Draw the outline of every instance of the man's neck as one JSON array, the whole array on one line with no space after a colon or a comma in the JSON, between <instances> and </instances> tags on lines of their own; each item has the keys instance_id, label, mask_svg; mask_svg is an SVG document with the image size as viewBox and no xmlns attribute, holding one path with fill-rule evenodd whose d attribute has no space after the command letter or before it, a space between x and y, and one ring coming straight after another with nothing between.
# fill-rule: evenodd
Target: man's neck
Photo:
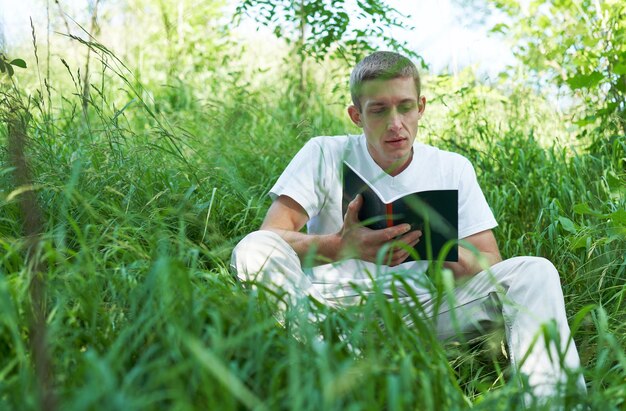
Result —
<instances>
[{"instance_id":1,"label":"man's neck","mask_svg":"<svg viewBox=\"0 0 626 411\"><path fill-rule=\"evenodd\" d=\"M406 159L400 159L393 163L387 168L383 168L386 173L393 177L397 176L407 168L410 164L412 160L413 156L413 147L409 155Z\"/></svg>"}]
</instances>

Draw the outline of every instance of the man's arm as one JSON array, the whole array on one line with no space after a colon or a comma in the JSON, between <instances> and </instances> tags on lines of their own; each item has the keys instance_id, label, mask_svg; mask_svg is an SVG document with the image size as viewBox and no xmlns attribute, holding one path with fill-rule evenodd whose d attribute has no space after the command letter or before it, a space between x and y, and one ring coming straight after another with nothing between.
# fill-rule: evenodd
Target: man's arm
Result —
<instances>
[{"instance_id":1,"label":"man's arm","mask_svg":"<svg viewBox=\"0 0 626 411\"><path fill-rule=\"evenodd\" d=\"M359 195L349 204L342 229L337 233L322 235L312 235L299 232L309 218L303 207L290 197L282 195L275 200L270 207L260 229L273 231L280 235L295 251L303 261L309 252L314 251L317 256L316 263L326 263L349 257L353 257L368 261L376 261L378 251L384 244L401 236L397 241L403 242L414 248L421 235L421 231L410 231L410 226L405 224L380 230L373 230L362 226L358 220L358 212L362 203L362 199ZM401 248L395 248L387 260L389 265L396 265L402 263L408 256L408 252Z\"/></svg>"},{"instance_id":2,"label":"man's arm","mask_svg":"<svg viewBox=\"0 0 626 411\"><path fill-rule=\"evenodd\" d=\"M480 255L485 261L486 267L481 263L480 258L467 248L459 246L459 262L445 262L444 266L451 269L457 279L467 276L472 276L485 269L503 260L502 259L494 236L492 230L486 230L462 239L469 243L479 251Z\"/></svg>"}]
</instances>

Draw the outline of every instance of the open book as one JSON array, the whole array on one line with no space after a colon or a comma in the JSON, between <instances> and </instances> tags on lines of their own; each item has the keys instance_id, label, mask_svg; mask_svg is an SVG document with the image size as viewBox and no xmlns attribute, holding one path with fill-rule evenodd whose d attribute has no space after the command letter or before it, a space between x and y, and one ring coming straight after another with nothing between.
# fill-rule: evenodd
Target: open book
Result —
<instances>
[{"instance_id":1,"label":"open book","mask_svg":"<svg viewBox=\"0 0 626 411\"><path fill-rule=\"evenodd\" d=\"M343 165L343 214L345 215L348 203L361 193L363 200L358 219L366 226L373 229L380 229L406 223L410 224L413 230L422 230L422 236L415 248L417 254L421 260L432 260L437 259L445 244L450 241L452 246L445 257L445 261L458 261L458 248L456 243L458 238L458 190L437 190L417 192L400 192L394 198L382 198L379 191L346 163ZM410 261L414 259L410 256L406 261Z\"/></svg>"}]
</instances>

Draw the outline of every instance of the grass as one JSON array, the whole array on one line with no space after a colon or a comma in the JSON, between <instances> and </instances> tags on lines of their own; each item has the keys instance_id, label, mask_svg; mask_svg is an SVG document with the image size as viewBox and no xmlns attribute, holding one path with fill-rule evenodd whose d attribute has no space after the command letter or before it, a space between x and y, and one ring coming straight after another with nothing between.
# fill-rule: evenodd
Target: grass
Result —
<instances>
[{"instance_id":1,"label":"grass","mask_svg":"<svg viewBox=\"0 0 626 411\"><path fill-rule=\"evenodd\" d=\"M45 214L39 257L47 263L47 333L53 368L51 376L60 410L197 409L398 410L519 409L522 392L510 379L497 339L473 346L440 346L427 324L394 300L377 294L360 306L337 311L307 303L285 312L282 326L275 318L275 299L265 290L247 291L233 279L227 268L230 251L240 238L259 226L269 202L265 195L292 155L313 135L354 132L333 103L337 99L311 84L305 111L289 77L280 72L273 81L253 87L227 77L199 88L192 78L162 87L152 85L144 89L110 52L93 50L109 66L94 85L85 118L79 93L66 92L71 80L67 71L50 79L52 107L45 107L45 97L31 99L28 152L38 201ZM500 223L496 235L504 256L537 255L551 259L562 275L566 306L585 368L590 395L583 399L570 394L568 406L580 401L596 409L624 409L626 396L625 261L624 136L591 152L559 143L545 144L553 130L567 134L551 116L542 114L541 99L490 104L500 91L448 86L432 91L448 98L447 106L432 102L433 121L425 124L420 136L442 147L461 152L472 160L486 195ZM30 266L26 262L19 199L6 149L6 127L0 130L0 351L0 409L37 409L38 402L28 328ZM5 81L2 94L27 101L28 82L12 89ZM518 118L520 110L528 110L535 128L527 128ZM407 328L401 318L412 314L416 325ZM601 135L592 135L579 142L605 141ZM16 108L5 104L3 114Z\"/></svg>"}]
</instances>

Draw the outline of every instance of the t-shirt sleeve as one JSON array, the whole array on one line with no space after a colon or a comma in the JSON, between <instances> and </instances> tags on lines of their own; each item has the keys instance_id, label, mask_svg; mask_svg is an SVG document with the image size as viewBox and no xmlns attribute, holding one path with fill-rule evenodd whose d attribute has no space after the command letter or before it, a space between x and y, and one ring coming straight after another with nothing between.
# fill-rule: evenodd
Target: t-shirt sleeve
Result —
<instances>
[{"instance_id":1,"label":"t-shirt sleeve","mask_svg":"<svg viewBox=\"0 0 626 411\"><path fill-rule=\"evenodd\" d=\"M327 169L323 150L317 139L312 139L306 143L291 161L278 179L274 186L270 190L269 195L273 200L282 195L288 196L294 200L304 208L310 219L318 214L322 207L328 194L325 182Z\"/></svg>"},{"instance_id":2,"label":"t-shirt sleeve","mask_svg":"<svg viewBox=\"0 0 626 411\"><path fill-rule=\"evenodd\" d=\"M491 229L497 226L497 222L478 183L474 168L467 159L465 164L462 169L459 185L459 216L458 226L459 230L458 235L460 239L462 239L485 230Z\"/></svg>"}]
</instances>

